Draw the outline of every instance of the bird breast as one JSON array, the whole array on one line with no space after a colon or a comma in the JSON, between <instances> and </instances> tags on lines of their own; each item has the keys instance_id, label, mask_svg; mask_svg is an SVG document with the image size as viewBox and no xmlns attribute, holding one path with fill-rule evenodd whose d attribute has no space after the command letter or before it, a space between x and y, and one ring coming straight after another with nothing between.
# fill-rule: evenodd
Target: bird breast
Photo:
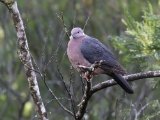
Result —
<instances>
[{"instance_id":1,"label":"bird breast","mask_svg":"<svg viewBox=\"0 0 160 120\"><path fill-rule=\"evenodd\" d=\"M83 56L81 52L81 46L82 40L70 40L68 44L67 53L69 59L73 67L79 71L78 69L78 65L81 65L89 67L91 65Z\"/></svg>"}]
</instances>

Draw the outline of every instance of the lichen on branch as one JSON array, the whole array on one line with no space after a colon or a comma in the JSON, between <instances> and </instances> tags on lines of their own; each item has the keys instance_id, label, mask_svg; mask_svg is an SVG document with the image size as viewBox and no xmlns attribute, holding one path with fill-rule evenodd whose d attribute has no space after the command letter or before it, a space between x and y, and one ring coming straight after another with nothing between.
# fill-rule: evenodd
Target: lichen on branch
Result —
<instances>
[{"instance_id":1,"label":"lichen on branch","mask_svg":"<svg viewBox=\"0 0 160 120\"><path fill-rule=\"evenodd\" d=\"M42 120L48 120L47 115L47 113L41 97L38 84L37 79L36 73L35 73L32 61L31 56L29 49L26 35L23 23L19 10L17 6L17 2L12 0L10 1L6 0L0 0L0 2L1 2L6 5L7 9L8 8L13 20L15 28L16 28L18 43L18 55L20 59L24 66L25 70L25 74L26 74L29 86L32 98L36 107L37 115L38 113L38 118Z\"/></svg>"}]
</instances>

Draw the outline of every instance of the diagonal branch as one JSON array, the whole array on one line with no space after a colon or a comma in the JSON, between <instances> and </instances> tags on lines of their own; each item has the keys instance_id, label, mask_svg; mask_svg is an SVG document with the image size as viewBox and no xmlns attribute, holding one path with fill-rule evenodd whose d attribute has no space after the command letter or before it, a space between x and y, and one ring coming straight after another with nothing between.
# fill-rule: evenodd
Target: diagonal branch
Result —
<instances>
[{"instance_id":1,"label":"diagonal branch","mask_svg":"<svg viewBox=\"0 0 160 120\"><path fill-rule=\"evenodd\" d=\"M123 77L128 81L133 81L146 78L160 77L160 70L156 70L158 71L150 71L138 73L127 75ZM116 85L118 84L112 79L111 80L107 80L94 86L93 85L92 91L91 89L92 94L98 91L106 88L109 87Z\"/></svg>"},{"instance_id":2,"label":"diagonal branch","mask_svg":"<svg viewBox=\"0 0 160 120\"><path fill-rule=\"evenodd\" d=\"M29 85L30 90L32 98L33 98L34 104L35 104L37 113L40 120L48 120L47 115L47 113L41 97L38 84L37 82L37 78L32 61L30 52L29 51L28 43L24 27L22 19L17 6L17 2L13 0L0 0L0 2L4 3L9 10L9 11L11 15L16 29L18 41L18 54L20 59L24 65L25 70L25 74L26 74ZM27 66L29 67L26 67Z\"/></svg>"},{"instance_id":3,"label":"diagonal branch","mask_svg":"<svg viewBox=\"0 0 160 120\"><path fill-rule=\"evenodd\" d=\"M51 90L46 82L45 77L45 76L44 74L43 80L45 85L50 93L54 98L63 110L70 114L72 116L74 116L74 114L62 104L52 90Z\"/></svg>"},{"instance_id":4,"label":"diagonal branch","mask_svg":"<svg viewBox=\"0 0 160 120\"><path fill-rule=\"evenodd\" d=\"M86 111L86 108L90 98L92 95L90 89L91 91L91 82L89 81L87 81L87 85L85 87L85 91L80 104L79 105L78 104L79 108L76 114L76 120L81 120L84 115Z\"/></svg>"},{"instance_id":5,"label":"diagonal branch","mask_svg":"<svg viewBox=\"0 0 160 120\"><path fill-rule=\"evenodd\" d=\"M85 88L85 91L80 104L79 103L79 108L76 114L76 120L81 120L83 117L86 111L87 105L92 95L97 92L101 90L112 86L117 85L117 83L112 79L108 80L107 80L103 82L99 83L92 87L91 88L91 84L88 80L87 83L87 84ZM156 70L158 71L150 71L144 72L123 76L126 80L131 82L132 81L138 80L146 78L149 78L160 77L160 70ZM92 67L78 66L83 70L85 71L83 72L86 72L91 75L92 73L96 68L97 67L101 65L98 63L102 63L100 62L97 63L99 64L95 63L94 64L90 66Z\"/></svg>"}]
</instances>

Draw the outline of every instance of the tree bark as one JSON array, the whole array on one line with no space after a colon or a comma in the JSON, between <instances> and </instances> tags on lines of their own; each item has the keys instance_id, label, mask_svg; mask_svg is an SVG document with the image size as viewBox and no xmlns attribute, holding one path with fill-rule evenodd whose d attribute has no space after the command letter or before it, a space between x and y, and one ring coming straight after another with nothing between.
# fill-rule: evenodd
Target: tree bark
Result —
<instances>
[{"instance_id":1,"label":"tree bark","mask_svg":"<svg viewBox=\"0 0 160 120\"><path fill-rule=\"evenodd\" d=\"M17 2L12 0L0 0L0 2L4 3L5 5L8 9L12 17L17 34L18 42L18 54L20 59L24 66L25 70L25 74L26 74L29 86L32 98L36 107L37 115L38 113L38 118L41 120L48 120L47 115L47 113L41 97L37 80L36 73L35 73L32 61L31 56L28 45L28 43L24 27L22 19L17 6Z\"/></svg>"},{"instance_id":2,"label":"tree bark","mask_svg":"<svg viewBox=\"0 0 160 120\"><path fill-rule=\"evenodd\" d=\"M79 107L79 108L76 115L76 120L81 120L86 112L87 105L90 99L94 93L96 93L101 90L112 86L117 85L117 83L112 79L108 80L107 80L103 82L99 83L92 87L88 85L91 85L87 82L86 88L80 104ZM124 76L123 76L125 80L132 82L130 81L140 80L145 78L149 78L160 77L160 70L156 70L158 71L150 71L138 73L128 75ZM91 68L88 68L89 72ZM86 70L88 69L86 68L85 68Z\"/></svg>"}]
</instances>

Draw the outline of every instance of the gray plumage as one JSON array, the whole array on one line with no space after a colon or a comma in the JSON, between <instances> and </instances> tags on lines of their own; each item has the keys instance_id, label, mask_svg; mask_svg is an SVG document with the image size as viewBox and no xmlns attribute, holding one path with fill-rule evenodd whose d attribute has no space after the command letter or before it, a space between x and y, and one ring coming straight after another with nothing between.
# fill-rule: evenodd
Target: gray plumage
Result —
<instances>
[{"instance_id":1,"label":"gray plumage","mask_svg":"<svg viewBox=\"0 0 160 120\"><path fill-rule=\"evenodd\" d=\"M87 36L84 41L83 40L80 48L82 53L85 58L86 59L92 64L96 61L104 60L104 61L102 65L102 69L106 71L107 72L112 72L110 71L122 74L125 74L125 71L117 61L115 57L106 46L101 43L101 42L94 38Z\"/></svg>"},{"instance_id":2,"label":"gray plumage","mask_svg":"<svg viewBox=\"0 0 160 120\"><path fill-rule=\"evenodd\" d=\"M133 93L133 91L131 87L127 81L121 76L125 74L125 71L121 66L117 60L114 56L106 46L96 39L89 36L84 33L82 29L77 27L72 29L69 44L68 42L67 53L68 57L72 65L76 70L80 72L83 78L88 79L84 72L78 67L81 66L89 67L94 63L103 60L102 64L101 64L100 68L95 69L95 70L93 73L93 75L106 74L112 77L125 91L129 93Z\"/></svg>"}]
</instances>

